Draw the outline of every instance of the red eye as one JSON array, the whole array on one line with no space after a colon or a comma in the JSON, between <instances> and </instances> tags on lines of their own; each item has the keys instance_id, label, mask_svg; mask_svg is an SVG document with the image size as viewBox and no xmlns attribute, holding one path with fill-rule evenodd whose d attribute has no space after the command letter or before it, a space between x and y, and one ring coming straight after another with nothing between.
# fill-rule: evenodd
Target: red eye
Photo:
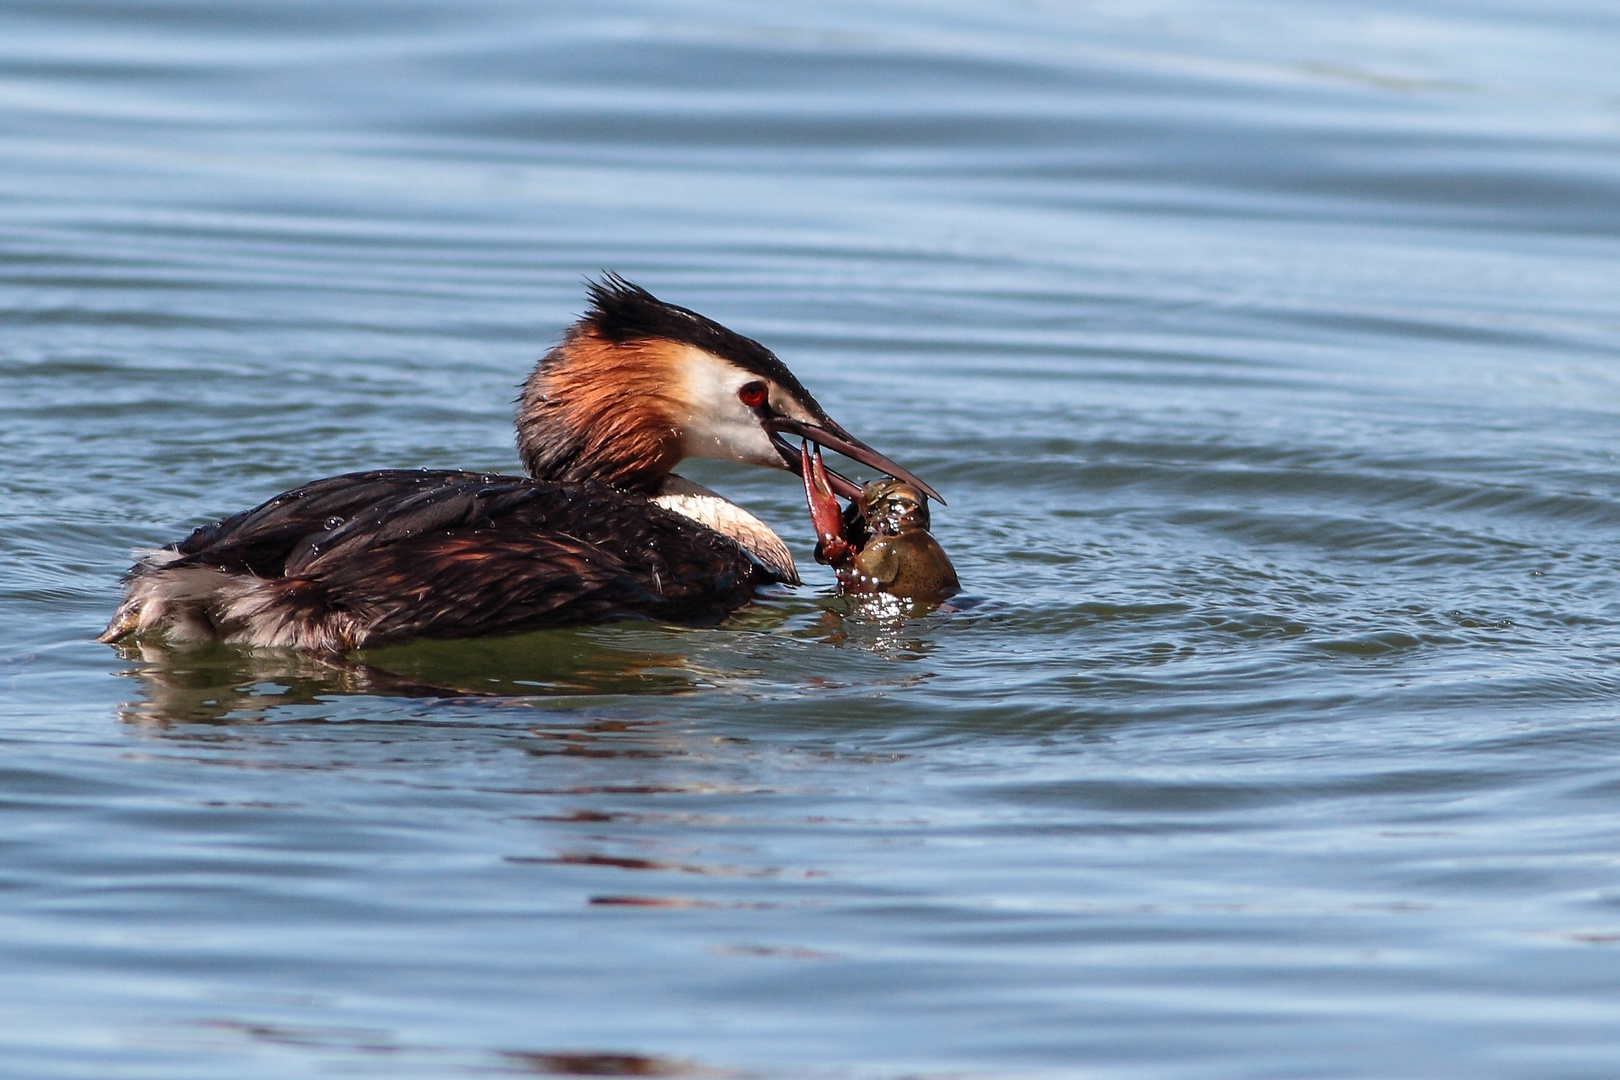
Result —
<instances>
[{"instance_id":1,"label":"red eye","mask_svg":"<svg viewBox=\"0 0 1620 1080\"><path fill-rule=\"evenodd\" d=\"M768 389L765 383L756 381L745 384L738 391L739 400L746 406L750 408L757 408L766 402L768 395Z\"/></svg>"}]
</instances>

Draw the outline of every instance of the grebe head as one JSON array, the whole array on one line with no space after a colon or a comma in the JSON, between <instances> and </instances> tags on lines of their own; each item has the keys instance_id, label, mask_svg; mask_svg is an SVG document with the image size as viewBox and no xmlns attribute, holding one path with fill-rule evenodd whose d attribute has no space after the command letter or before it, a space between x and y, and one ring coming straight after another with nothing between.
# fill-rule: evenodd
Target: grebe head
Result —
<instances>
[{"instance_id":1,"label":"grebe head","mask_svg":"<svg viewBox=\"0 0 1620 1080\"><path fill-rule=\"evenodd\" d=\"M629 490L654 491L679 461L687 457L713 458L800 472L801 455L783 436L805 439L908 482L938 500L938 494L922 480L857 439L832 420L781 361L766 347L690 310L664 302L615 274L589 285L591 308L540 362L524 387L517 424L519 449L530 475L554 481L600 479ZM828 471L834 489L851 499L860 493L860 485Z\"/></svg>"}]
</instances>

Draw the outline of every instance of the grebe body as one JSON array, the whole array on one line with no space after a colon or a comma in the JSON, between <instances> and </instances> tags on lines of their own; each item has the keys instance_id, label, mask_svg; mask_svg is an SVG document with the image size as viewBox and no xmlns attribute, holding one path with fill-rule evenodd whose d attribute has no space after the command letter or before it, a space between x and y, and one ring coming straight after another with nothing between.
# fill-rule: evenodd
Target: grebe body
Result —
<instances>
[{"instance_id":1,"label":"grebe body","mask_svg":"<svg viewBox=\"0 0 1620 1080\"><path fill-rule=\"evenodd\" d=\"M157 633L174 642L217 640L261 647L287 647L333 654L421 637L462 637L631 618L699 625L717 623L766 584L799 582L790 553L776 533L746 510L670 471L684 457L718 458L799 472L803 456L783 435L811 441L933 492L927 485L835 424L769 349L686 309L667 304L610 274L591 286L591 309L537 365L520 398L517 445L530 476L430 470L361 472L315 481L196 531L176 544L144 554L125 577L125 597L100 641ZM833 472L830 481L844 495L859 493L859 486Z\"/></svg>"}]
</instances>

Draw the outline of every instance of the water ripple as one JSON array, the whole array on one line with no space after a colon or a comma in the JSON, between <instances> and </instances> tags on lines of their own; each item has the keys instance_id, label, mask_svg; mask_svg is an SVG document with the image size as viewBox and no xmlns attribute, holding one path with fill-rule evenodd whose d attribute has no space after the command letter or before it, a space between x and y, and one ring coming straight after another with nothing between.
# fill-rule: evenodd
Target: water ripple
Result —
<instances>
[{"instance_id":1,"label":"water ripple","mask_svg":"<svg viewBox=\"0 0 1620 1080\"><path fill-rule=\"evenodd\" d=\"M7 1075L293 1076L318 1073L759 1076L1613 1076L1620 904L1613 851L1620 646L1617 311L1616 18L1600 5L1159 5L649 4L13 2L0 9L0 461L1 1002ZM129 554L318 476L372 467L514 468L509 405L526 370L581 307L583 277L611 267L772 345L839 420L943 489L935 523L967 586L949 608L912 620L852 609L832 595L791 477L700 462L682 471L747 503L788 537L809 577L709 631L630 625L385 649L341 664L277 653L95 646Z\"/></svg>"}]
</instances>

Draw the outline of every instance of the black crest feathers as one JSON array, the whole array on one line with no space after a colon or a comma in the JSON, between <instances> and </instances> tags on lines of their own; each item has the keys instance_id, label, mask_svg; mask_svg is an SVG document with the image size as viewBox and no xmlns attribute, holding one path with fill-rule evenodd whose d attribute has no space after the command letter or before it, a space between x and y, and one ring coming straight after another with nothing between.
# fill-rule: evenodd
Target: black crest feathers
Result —
<instances>
[{"instance_id":1,"label":"black crest feathers","mask_svg":"<svg viewBox=\"0 0 1620 1080\"><path fill-rule=\"evenodd\" d=\"M652 339L664 339L687 344L727 360L748 371L771 380L817 414L825 415L791 371L765 346L687 308L661 301L643 288L612 272L604 272L599 281L586 281L590 307L583 320L602 337L615 343Z\"/></svg>"}]
</instances>

